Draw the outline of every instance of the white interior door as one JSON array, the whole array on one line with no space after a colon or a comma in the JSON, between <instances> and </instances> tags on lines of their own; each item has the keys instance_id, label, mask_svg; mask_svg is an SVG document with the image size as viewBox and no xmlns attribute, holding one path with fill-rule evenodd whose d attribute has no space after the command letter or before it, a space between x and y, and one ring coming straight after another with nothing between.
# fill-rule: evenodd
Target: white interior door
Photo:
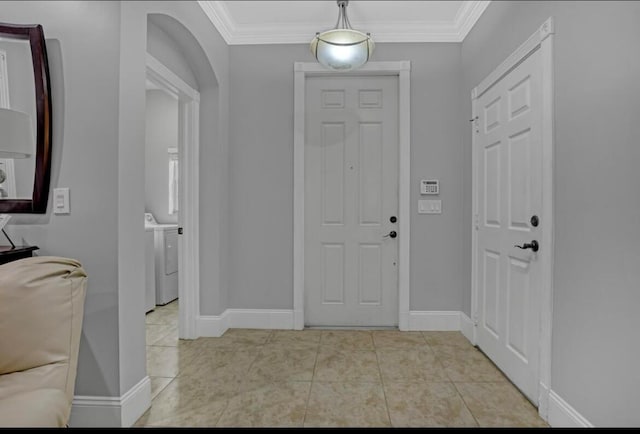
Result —
<instances>
[{"instance_id":1,"label":"white interior door","mask_svg":"<svg viewBox=\"0 0 640 434\"><path fill-rule=\"evenodd\" d=\"M389 76L351 77L311 77L306 80L305 135L305 323L314 326L394 326L398 324L398 238L393 236L398 230L398 78Z\"/></svg>"},{"instance_id":2,"label":"white interior door","mask_svg":"<svg viewBox=\"0 0 640 434\"><path fill-rule=\"evenodd\" d=\"M475 187L477 208L476 222L477 236L476 262L477 314L477 344L510 379L534 404L538 403L540 298L542 280L539 254L532 248L522 249L515 246L540 242L546 222L539 220L537 225L532 220L533 216L542 216L542 160L541 127L542 123L541 70L541 57L538 49L480 96L476 103L476 122L474 146L477 178ZM539 244L539 250L550 248Z\"/></svg>"}]
</instances>

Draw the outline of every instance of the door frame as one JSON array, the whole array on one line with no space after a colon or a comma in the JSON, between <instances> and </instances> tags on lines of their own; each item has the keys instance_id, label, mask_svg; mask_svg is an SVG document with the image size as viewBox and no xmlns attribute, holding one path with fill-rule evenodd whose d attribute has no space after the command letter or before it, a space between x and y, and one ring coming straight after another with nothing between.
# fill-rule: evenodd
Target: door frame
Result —
<instances>
[{"instance_id":1,"label":"door frame","mask_svg":"<svg viewBox=\"0 0 640 434\"><path fill-rule=\"evenodd\" d=\"M409 323L410 257L410 126L410 61L399 61L395 62L370 62L353 72L340 72L330 71L316 62L294 62L294 195L293 284L293 315L294 329L300 330L304 328L305 287L304 264L305 238L304 234L305 224L304 204L305 178L304 168L305 162L305 100L306 78L318 76L398 76L398 131L399 135L398 200L398 286L399 330L408 330Z\"/></svg>"},{"instance_id":2,"label":"door frame","mask_svg":"<svg viewBox=\"0 0 640 434\"><path fill-rule=\"evenodd\" d=\"M157 86L177 98L179 103L178 116L178 136L179 168L179 226L187 229L179 238L179 276L178 280L179 314L179 338L190 339L197 338L196 321L200 311L199 304L200 295L199 280L199 166L199 114L200 94L153 56L147 52L146 63L146 78Z\"/></svg>"},{"instance_id":3,"label":"door frame","mask_svg":"<svg viewBox=\"0 0 640 434\"><path fill-rule=\"evenodd\" d=\"M477 245L478 205L477 200L478 178L476 150L477 140L473 130L477 127L477 117L478 113L477 100L489 89L536 50L540 50L542 73L541 77L542 107L541 141L542 151L542 201L543 211L540 219L546 224L540 244L542 248L538 254L542 276L542 283L539 310L540 326L539 349L539 373L538 412L547 421L551 371L551 341L553 298L553 260L554 246L553 197L554 109L553 47L554 31L553 20L550 16L530 37L478 85L471 91L472 107L472 194L473 207L472 226L472 304L471 308L473 327L472 344L477 344L478 310L478 299L477 276L478 272L477 255Z\"/></svg>"}]
</instances>

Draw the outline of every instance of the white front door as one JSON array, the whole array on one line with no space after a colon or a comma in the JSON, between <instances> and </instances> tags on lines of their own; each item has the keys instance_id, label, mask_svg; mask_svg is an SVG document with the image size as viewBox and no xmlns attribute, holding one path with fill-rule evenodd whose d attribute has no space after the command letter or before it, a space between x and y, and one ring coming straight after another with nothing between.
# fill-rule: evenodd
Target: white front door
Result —
<instances>
[{"instance_id":1,"label":"white front door","mask_svg":"<svg viewBox=\"0 0 640 434\"><path fill-rule=\"evenodd\" d=\"M398 179L398 76L311 77L306 80L305 135L305 267L305 323L312 326L394 326L398 324Z\"/></svg>"},{"instance_id":2,"label":"white front door","mask_svg":"<svg viewBox=\"0 0 640 434\"><path fill-rule=\"evenodd\" d=\"M530 245L538 242L540 251L551 247L540 243L546 222L542 221L542 154L541 127L542 123L541 64L540 50L537 50L480 96L476 103L476 121L474 147L477 177L475 185L477 209L476 221L477 239L476 259L477 317L477 344L524 394L536 405L538 401L540 301L542 278L539 256ZM529 247L522 249L515 245Z\"/></svg>"}]
</instances>

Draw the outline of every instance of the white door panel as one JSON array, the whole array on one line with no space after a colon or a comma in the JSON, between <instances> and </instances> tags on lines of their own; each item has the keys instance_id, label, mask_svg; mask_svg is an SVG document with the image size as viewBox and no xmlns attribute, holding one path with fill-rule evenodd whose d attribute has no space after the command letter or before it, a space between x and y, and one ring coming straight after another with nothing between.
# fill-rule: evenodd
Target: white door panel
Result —
<instances>
[{"instance_id":1,"label":"white door panel","mask_svg":"<svg viewBox=\"0 0 640 434\"><path fill-rule=\"evenodd\" d=\"M540 54L537 50L477 99L478 128L476 132L475 148L477 165L477 204L478 208L477 259L478 318L477 341L479 346L532 402L538 403L539 299L541 279L538 254L529 249L520 249L514 246L541 240L545 221L535 228L530 221L533 215L542 215L541 92L541 69ZM540 249L549 248L540 244Z\"/></svg>"},{"instance_id":2,"label":"white door panel","mask_svg":"<svg viewBox=\"0 0 640 434\"><path fill-rule=\"evenodd\" d=\"M390 216L398 216L398 77L310 77L306 85L305 192L305 319L307 325L364 326L379 326L398 325L397 238L383 237L393 230L398 231L398 224L389 222Z\"/></svg>"}]
</instances>

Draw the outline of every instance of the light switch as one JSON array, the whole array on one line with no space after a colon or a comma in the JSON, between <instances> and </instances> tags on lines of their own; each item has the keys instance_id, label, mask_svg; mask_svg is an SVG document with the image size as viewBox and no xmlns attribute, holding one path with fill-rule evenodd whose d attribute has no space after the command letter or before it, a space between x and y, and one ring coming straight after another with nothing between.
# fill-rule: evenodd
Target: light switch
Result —
<instances>
[{"instance_id":1,"label":"light switch","mask_svg":"<svg viewBox=\"0 0 640 434\"><path fill-rule=\"evenodd\" d=\"M69 188L55 188L53 194L53 210L54 214L70 214L69 195Z\"/></svg>"},{"instance_id":2,"label":"light switch","mask_svg":"<svg viewBox=\"0 0 640 434\"><path fill-rule=\"evenodd\" d=\"M441 200L418 200L418 214L441 214L442 207L441 206Z\"/></svg>"}]
</instances>

